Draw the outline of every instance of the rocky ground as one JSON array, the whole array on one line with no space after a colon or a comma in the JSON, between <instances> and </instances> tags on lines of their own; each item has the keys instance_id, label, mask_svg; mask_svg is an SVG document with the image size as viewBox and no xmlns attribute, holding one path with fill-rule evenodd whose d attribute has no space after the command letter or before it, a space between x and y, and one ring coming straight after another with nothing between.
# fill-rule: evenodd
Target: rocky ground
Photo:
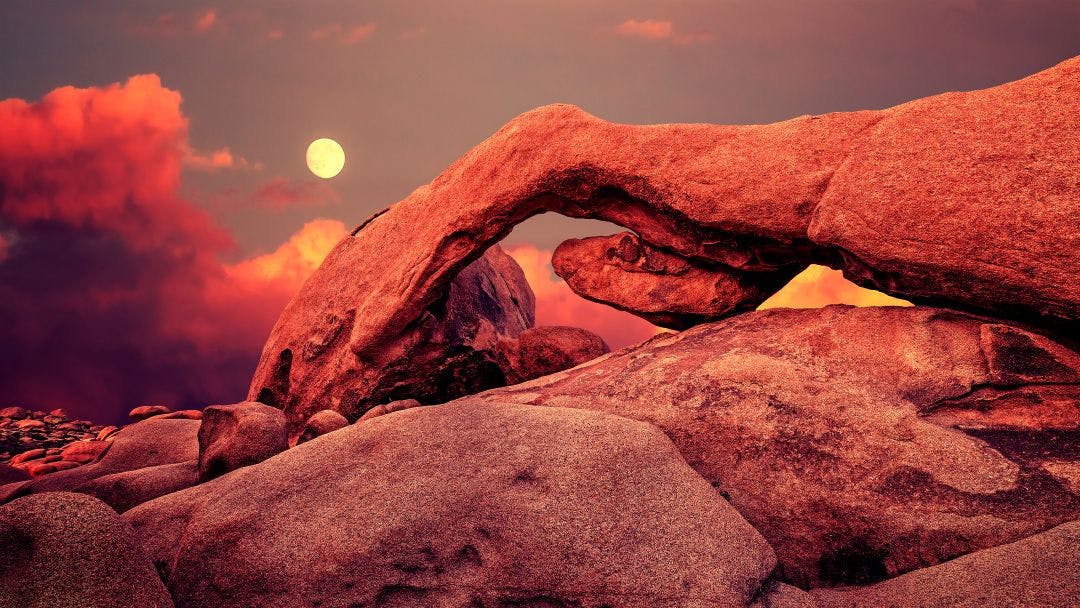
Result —
<instances>
[{"instance_id":1,"label":"rocky ground","mask_svg":"<svg viewBox=\"0 0 1080 608\"><path fill-rule=\"evenodd\" d=\"M271 333L246 401L172 413L160 405L135 408L132 423L117 430L9 408L0 429L20 453L0 467L0 572L0 608L91 606L187 608L238 607L702 608L1075 607L1080 596L1080 356L1075 331L1080 315L1080 124L1079 57L1018 82L982 91L933 97L882 111L830 114L757 127L612 125L568 106L545 107L517 118L434 180L346 236L284 311ZM492 243L515 223L541 210L615 220L635 233L568 241L556 250L555 267L579 293L678 329L614 353L583 329L536 327L533 296L518 267ZM827 263L865 284L917 301L914 307L748 310L808 261Z\"/></svg>"}]
</instances>

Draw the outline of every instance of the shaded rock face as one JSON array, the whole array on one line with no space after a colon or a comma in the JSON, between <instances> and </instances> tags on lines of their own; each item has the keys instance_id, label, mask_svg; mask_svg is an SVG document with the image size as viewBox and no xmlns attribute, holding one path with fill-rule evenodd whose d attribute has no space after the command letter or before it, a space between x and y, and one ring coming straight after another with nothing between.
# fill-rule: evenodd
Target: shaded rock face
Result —
<instances>
[{"instance_id":1,"label":"shaded rock face","mask_svg":"<svg viewBox=\"0 0 1080 608\"><path fill-rule=\"evenodd\" d=\"M1052 608L1074 608L1080 596L1080 521L1069 523L1013 543L976 552L943 564L909 573L894 579L863 588L844 590L812 590L811 595L819 608L934 608L945 606L952 608L985 608L1013 606Z\"/></svg>"},{"instance_id":2,"label":"shaded rock face","mask_svg":"<svg viewBox=\"0 0 1080 608\"><path fill-rule=\"evenodd\" d=\"M309 441L271 459L191 489L145 503L125 514L160 568L179 607L390 606L621 606L662 607L747 606L776 563L767 544L706 481L689 468L663 433L649 425L593 412L479 403L460 403L396 411Z\"/></svg>"},{"instance_id":3,"label":"shaded rock face","mask_svg":"<svg viewBox=\"0 0 1080 608\"><path fill-rule=\"evenodd\" d=\"M155 569L135 539L131 529L113 510L99 500L82 494L52 492L22 498L0 507L0 608L79 608L107 606L121 608L172 608L173 604Z\"/></svg>"},{"instance_id":4,"label":"shaded rock face","mask_svg":"<svg viewBox=\"0 0 1080 608\"><path fill-rule=\"evenodd\" d=\"M763 534L777 552L786 581L802 586L868 583L980 549L1006 543L1080 516L1080 355L1039 335L954 312L928 308L857 308L834 306L816 310L780 309L742 314L732 319L657 338L565 372L475 396L469 399L593 409L656 424L670 436L690 465L729 496L733 505Z\"/></svg>"},{"instance_id":5,"label":"shaded rock face","mask_svg":"<svg viewBox=\"0 0 1080 608\"><path fill-rule=\"evenodd\" d=\"M287 449L286 424L284 413L273 407L257 402L243 402L238 404L210 406L204 409L203 418L198 431L198 468L200 481L209 480L239 468L258 463Z\"/></svg>"},{"instance_id":6,"label":"shaded rock face","mask_svg":"<svg viewBox=\"0 0 1080 608\"><path fill-rule=\"evenodd\" d=\"M545 326L525 330L517 339L501 342L498 349L501 358L500 365L506 372L508 384L512 384L535 378L557 371L568 369L597 357L610 351L606 343L598 336L587 330L575 327Z\"/></svg>"},{"instance_id":7,"label":"shaded rock face","mask_svg":"<svg viewBox=\"0 0 1080 608\"><path fill-rule=\"evenodd\" d=\"M291 440L295 443L304 422L322 408L337 411L353 422L374 406L410 397L426 404L442 403L455 398L567 368L587 352L601 352L594 344L603 342L589 332L574 334L578 340L570 346L570 337L555 330L550 350L561 350L564 355L522 366L513 356L521 351L516 340L535 324L535 298L519 265L496 245L458 274L417 318L412 319L395 342L363 354L351 351L349 335L358 306L364 302L363 282L342 284L333 301L310 301L307 306L328 306L315 326L298 327L291 323L307 323L309 318L288 318L273 331L305 336L305 341L274 351L273 356L260 361L248 398L284 409L288 418ZM394 258L401 244L383 251L383 261ZM529 344L534 346L540 337L549 333L529 334ZM388 307L397 306L393 298L383 302Z\"/></svg>"},{"instance_id":8,"label":"shaded rock face","mask_svg":"<svg viewBox=\"0 0 1080 608\"><path fill-rule=\"evenodd\" d=\"M199 454L198 433L200 422L184 419L148 419L127 426L117 432L108 448L97 461L70 469L54 472L32 480L0 486L0 504L25 495L44 492L82 492L85 484L102 477L119 473L140 471L161 465L196 461ZM85 448L76 443L77 451L101 449L97 442L86 442ZM92 491L92 485L87 491L109 501L109 496ZM126 503L132 499L129 495L121 498ZM174 487L183 486L178 482Z\"/></svg>"},{"instance_id":9,"label":"shaded rock face","mask_svg":"<svg viewBox=\"0 0 1080 608\"><path fill-rule=\"evenodd\" d=\"M635 232L644 242L715 276L730 275L740 288L713 290L732 302L716 301L693 315L723 315L757 305L773 284L814 262L838 268L856 282L910 300L992 312L998 316L1075 329L1080 315L1080 202L1080 128L1080 57L1024 79L986 90L934 96L884 110L805 116L774 124L749 126L691 125L634 126L609 123L566 105L547 106L521 115L448 167L441 175L364 224L339 243L284 310L266 344L251 390L254 398L281 369L294 386L318 387L289 394L306 414L328 407L342 411L357 408L325 386L330 377L349 385L368 368L381 369L415 343L428 310L444 298L452 279L521 221L545 211L615 222ZM603 271L613 277L578 288L588 297L638 312L639 304L627 301L621 285L642 283L641 269L609 265ZM295 362L309 343L322 344L332 335L342 346L300 366ZM679 285L681 280L661 271L656 285ZM597 275L597 261L582 260L583 276ZM671 323L681 326L697 318L676 317Z\"/></svg>"}]
</instances>

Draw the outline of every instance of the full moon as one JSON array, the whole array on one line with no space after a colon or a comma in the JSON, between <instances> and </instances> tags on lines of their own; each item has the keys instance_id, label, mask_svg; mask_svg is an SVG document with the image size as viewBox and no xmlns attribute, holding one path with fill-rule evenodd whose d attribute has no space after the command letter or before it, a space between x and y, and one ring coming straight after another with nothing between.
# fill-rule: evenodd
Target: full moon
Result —
<instances>
[{"instance_id":1,"label":"full moon","mask_svg":"<svg viewBox=\"0 0 1080 608\"><path fill-rule=\"evenodd\" d=\"M345 155L341 146L334 140L327 138L321 138L312 142L307 148L306 157L307 167L317 176L326 179L332 178L340 173L345 163Z\"/></svg>"}]
</instances>

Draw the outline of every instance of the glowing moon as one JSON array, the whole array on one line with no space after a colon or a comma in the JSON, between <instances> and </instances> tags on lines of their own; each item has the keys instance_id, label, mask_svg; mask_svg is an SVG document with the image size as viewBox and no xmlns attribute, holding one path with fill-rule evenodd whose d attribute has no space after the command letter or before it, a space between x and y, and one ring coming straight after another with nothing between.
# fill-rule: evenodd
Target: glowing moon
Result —
<instances>
[{"instance_id":1,"label":"glowing moon","mask_svg":"<svg viewBox=\"0 0 1080 608\"><path fill-rule=\"evenodd\" d=\"M306 154L306 163L311 172L317 176L326 179L332 178L340 173L345 163L345 155L341 146L335 141L328 138L321 138L314 141L308 146Z\"/></svg>"}]
</instances>

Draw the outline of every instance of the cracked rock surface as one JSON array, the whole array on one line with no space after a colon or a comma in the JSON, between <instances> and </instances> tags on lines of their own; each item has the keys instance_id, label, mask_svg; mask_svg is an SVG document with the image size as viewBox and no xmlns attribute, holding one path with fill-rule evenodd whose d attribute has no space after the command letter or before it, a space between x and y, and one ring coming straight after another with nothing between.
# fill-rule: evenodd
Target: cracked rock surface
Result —
<instances>
[{"instance_id":1,"label":"cracked rock surface","mask_svg":"<svg viewBox=\"0 0 1080 608\"><path fill-rule=\"evenodd\" d=\"M575 368L512 387L494 390L467 399L595 410L652 423L664 430L693 468L720 489L776 550L786 581L803 587L869 583L1023 537L1080 517L1080 354L1049 339L1011 326L946 310L921 307L860 308L832 306L813 310L777 309L750 313L654 339Z\"/></svg>"}]
</instances>

